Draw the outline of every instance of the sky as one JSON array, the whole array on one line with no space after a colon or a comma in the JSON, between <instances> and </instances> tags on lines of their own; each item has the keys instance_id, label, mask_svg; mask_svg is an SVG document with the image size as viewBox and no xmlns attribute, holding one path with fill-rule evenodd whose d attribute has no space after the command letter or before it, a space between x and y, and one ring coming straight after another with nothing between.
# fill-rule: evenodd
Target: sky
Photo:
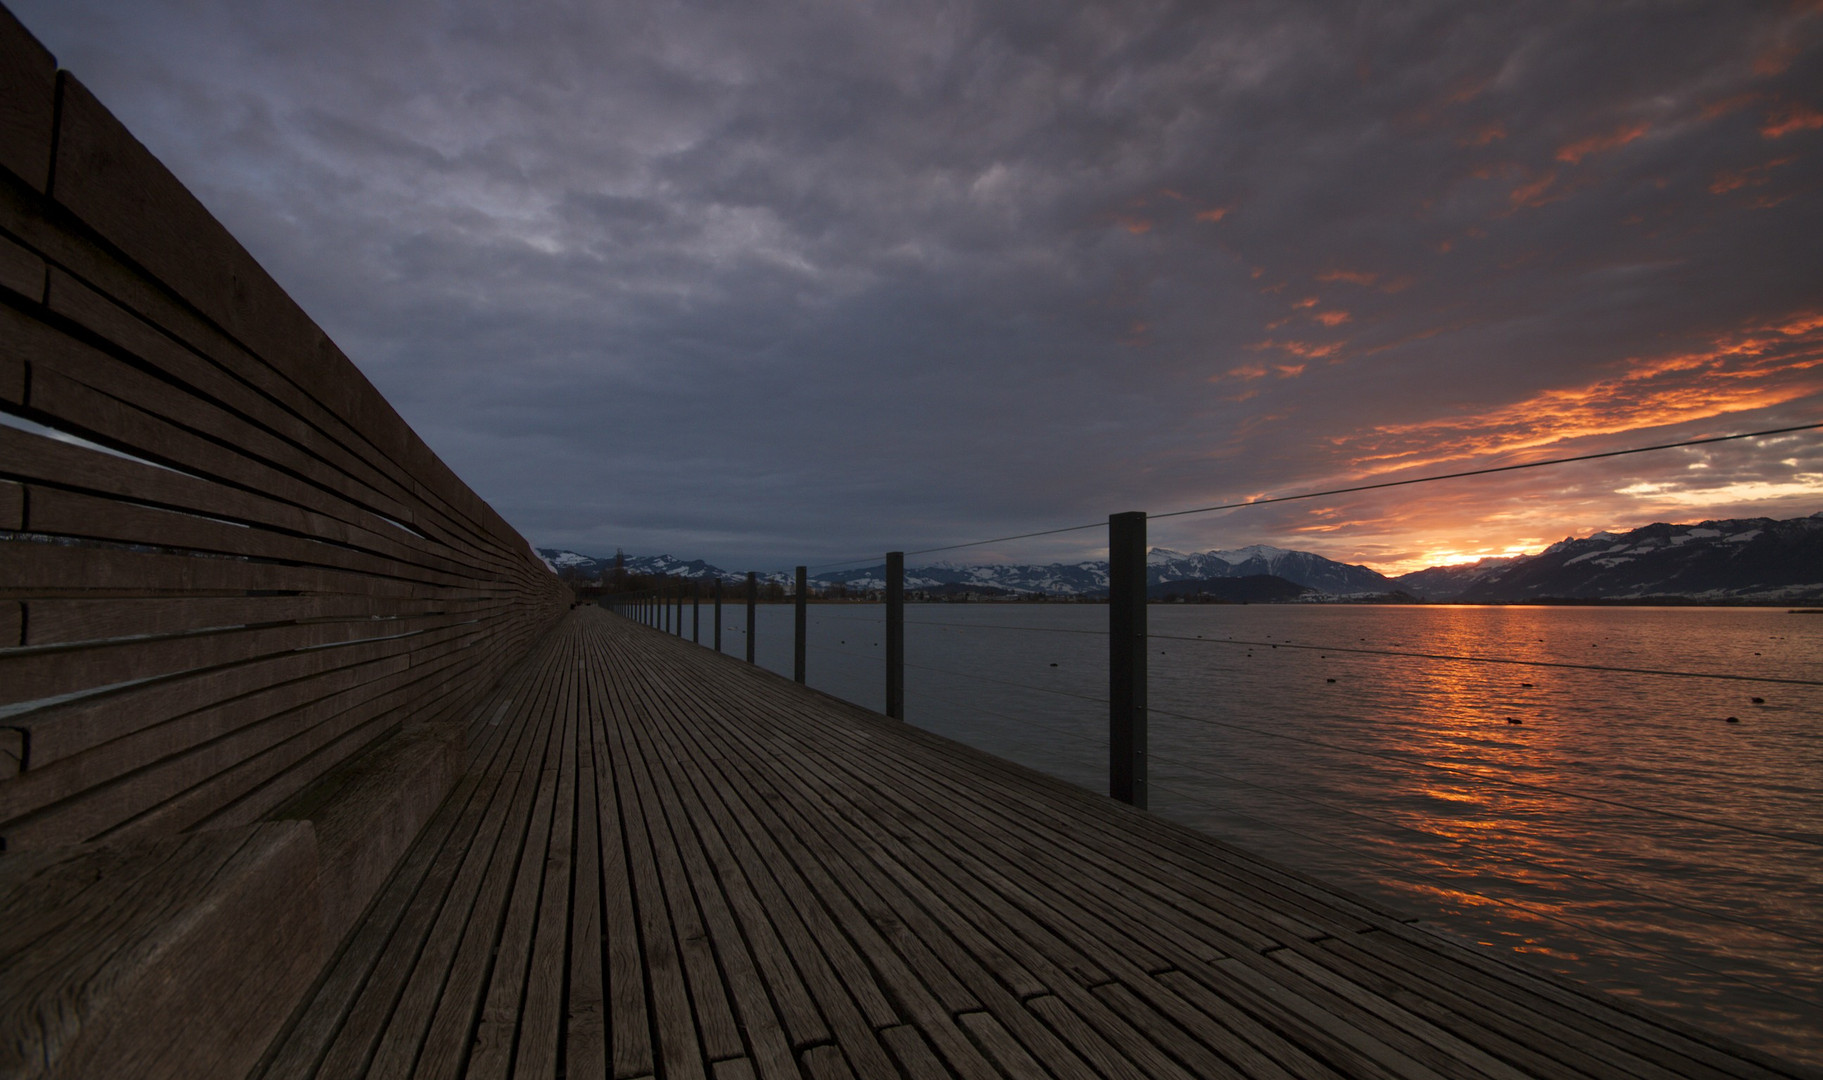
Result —
<instances>
[{"instance_id":1,"label":"sky","mask_svg":"<svg viewBox=\"0 0 1823 1080\"><path fill-rule=\"evenodd\" d=\"M536 545L705 559L731 569L818 565L1147 513L1823 421L1823 3L926 2L488 3L471 0L8 0L12 11L215 213L462 477ZM1823 512L1823 433L1815 432L1156 521L1149 539L1180 551L1275 543L1394 573L1654 522ZM1037 562L1098 556L1106 534L1095 529L960 550L952 560Z\"/></svg>"}]
</instances>

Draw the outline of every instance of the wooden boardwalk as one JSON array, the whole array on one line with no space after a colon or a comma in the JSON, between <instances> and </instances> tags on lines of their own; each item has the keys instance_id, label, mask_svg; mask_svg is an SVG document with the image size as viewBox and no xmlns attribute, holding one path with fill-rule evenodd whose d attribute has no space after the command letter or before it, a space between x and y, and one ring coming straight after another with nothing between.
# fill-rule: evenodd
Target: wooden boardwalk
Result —
<instances>
[{"instance_id":1,"label":"wooden boardwalk","mask_svg":"<svg viewBox=\"0 0 1823 1080\"><path fill-rule=\"evenodd\" d=\"M573 611L505 682L470 730L468 769L254 1073L264 1077L942 1077L1765 1077L1803 1073L1678 1024L1447 942L1383 910L1170 823L810 691L590 607Z\"/></svg>"}]
</instances>

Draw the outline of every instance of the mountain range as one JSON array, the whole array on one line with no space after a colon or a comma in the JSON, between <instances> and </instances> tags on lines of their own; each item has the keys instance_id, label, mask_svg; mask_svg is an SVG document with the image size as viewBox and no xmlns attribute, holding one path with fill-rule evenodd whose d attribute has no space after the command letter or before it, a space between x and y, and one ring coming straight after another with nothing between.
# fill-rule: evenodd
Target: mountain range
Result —
<instances>
[{"instance_id":1,"label":"mountain range","mask_svg":"<svg viewBox=\"0 0 1823 1080\"><path fill-rule=\"evenodd\" d=\"M1193 554L1153 547L1147 557L1148 592L1153 595L1232 594L1267 599L1362 599L1399 594L1432 602L1499 603L1673 598L1714 602L1823 600L1823 513L1795 519L1727 519L1688 524L1657 523L1623 533L1603 532L1585 538L1567 538L1537 554L1430 568L1390 578L1364 566L1341 563L1313 553L1261 545ZM978 591L983 595L1025 594L1070 597L1106 594L1109 570L1104 560L1036 565L960 565L944 562L906 568L906 589L954 594ZM745 578L698 560L687 561L663 555L623 557L627 574L736 582ZM600 580L614 561L542 547L537 551L553 570L583 580ZM884 565L812 574L816 587L842 585L860 591L884 588ZM1291 590L1258 580L1242 591L1210 588L1214 580L1279 578ZM761 581L789 583L790 574L762 573Z\"/></svg>"}]
</instances>

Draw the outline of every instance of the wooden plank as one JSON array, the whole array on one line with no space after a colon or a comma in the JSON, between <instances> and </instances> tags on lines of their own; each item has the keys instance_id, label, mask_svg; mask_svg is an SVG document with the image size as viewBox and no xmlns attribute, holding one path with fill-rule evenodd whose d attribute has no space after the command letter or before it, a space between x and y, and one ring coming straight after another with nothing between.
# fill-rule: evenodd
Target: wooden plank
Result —
<instances>
[{"instance_id":1,"label":"wooden plank","mask_svg":"<svg viewBox=\"0 0 1823 1080\"><path fill-rule=\"evenodd\" d=\"M12 350L0 346L0 402L16 406L22 406L27 392L29 366L25 358ZM0 190L4 190L5 185L0 185Z\"/></svg>"},{"instance_id":2,"label":"wooden plank","mask_svg":"<svg viewBox=\"0 0 1823 1080\"><path fill-rule=\"evenodd\" d=\"M510 952L506 935L515 930L511 917L514 898L523 898L522 855L533 844L534 863L542 861L542 836L548 835L550 806L555 794L554 777L547 764L560 737L554 700L559 688L555 678L548 678L533 714L540 737L522 768L531 796L519 798L507 808L508 818L492 860L481 877L467 927L451 961L447 980L440 985L422 1040L422 1049L410 1074L428 1078L452 1078L462 1073L467 1063L497 952ZM567 633L552 645L559 657L568 651Z\"/></svg>"},{"instance_id":3,"label":"wooden plank","mask_svg":"<svg viewBox=\"0 0 1823 1080\"><path fill-rule=\"evenodd\" d=\"M609 704L602 698L598 722L589 731L598 802L597 809L602 848L602 877L604 897L604 926L608 987L611 1075L620 1080L652 1074L654 1070L653 1031L645 986L639 931L621 815L618 776L609 743ZM597 670L595 686L601 687Z\"/></svg>"},{"instance_id":4,"label":"wooden plank","mask_svg":"<svg viewBox=\"0 0 1823 1080\"><path fill-rule=\"evenodd\" d=\"M0 657L0 704L30 702L88 689L142 679L168 676L305 649L348 644L380 638L400 637L467 622L447 615L425 615L386 620L356 619L218 631L156 639L112 642L88 646L27 648Z\"/></svg>"},{"instance_id":5,"label":"wooden plank","mask_svg":"<svg viewBox=\"0 0 1823 1080\"><path fill-rule=\"evenodd\" d=\"M704 928L727 981L730 999L739 1016L739 1031L724 1035L726 1047L740 1047L742 1032L754 1066L762 1077L786 1077L798 1075L792 1047L825 1035L799 980L790 971L790 962L777 951L777 938L763 918L748 922L749 934L744 938L735 913L737 907L752 918L752 893L738 867L727 857L724 838L693 804L694 791L678 785L665 768L665 754L647 752L647 775L669 820L669 829L702 914ZM598 672L601 664L591 655L584 663ZM715 1058L709 1041L705 1039L705 1055ZM600 686L591 679L592 692ZM772 987L770 977L780 979Z\"/></svg>"},{"instance_id":6,"label":"wooden plank","mask_svg":"<svg viewBox=\"0 0 1823 1080\"><path fill-rule=\"evenodd\" d=\"M22 485L10 481L0 480L0 530L9 531L18 531L23 529L24 517L24 489Z\"/></svg>"},{"instance_id":7,"label":"wooden plank","mask_svg":"<svg viewBox=\"0 0 1823 1080\"><path fill-rule=\"evenodd\" d=\"M443 810L432 820L386 882L373 905L360 920L325 974L285 1031L275 1041L258 1067L249 1074L249 1080L303 1080L316 1074L316 1066L374 972L374 961L395 936L408 933L414 898L426 890L434 892L437 866L451 840L472 833L463 827L480 809L474 805L480 781L472 775L459 780Z\"/></svg>"},{"instance_id":8,"label":"wooden plank","mask_svg":"<svg viewBox=\"0 0 1823 1080\"><path fill-rule=\"evenodd\" d=\"M5 727L0 729L0 781L11 780L18 776L25 764L26 754L25 732L17 728Z\"/></svg>"},{"instance_id":9,"label":"wooden plank","mask_svg":"<svg viewBox=\"0 0 1823 1080\"><path fill-rule=\"evenodd\" d=\"M541 989L557 994L561 989L560 971L551 970L541 988L534 975L535 945L545 924L542 899L550 894L562 906L558 917L567 916L569 857L567 846L571 809L562 804L566 787L573 799L573 785L565 784L562 764L566 748L574 739L573 719L565 707L575 681L567 663L561 663L554 674L557 693L551 705L553 737L541 768L528 831L519 852L517 872L500 935L493 950L493 962L462 1075L480 1078L506 1076L514 1064L514 1041L523 1023L533 1022L531 995ZM558 1040L554 1031L527 1030L528 1075L554 1075ZM543 1020L556 1020L555 1001L542 1002ZM446 989L446 994L464 992L460 986ZM547 955L561 957L561 951L547 948Z\"/></svg>"},{"instance_id":10,"label":"wooden plank","mask_svg":"<svg viewBox=\"0 0 1823 1080\"><path fill-rule=\"evenodd\" d=\"M350 1076L365 1074L371 1063L373 1075L408 1073L472 903L472 899L525 770L518 767L532 751L541 733L535 724L523 722L537 697L540 677L546 673L550 654L540 651L526 657L496 696L519 709L488 745L493 756L474 758L467 777L472 793L466 803L447 803L438 817L453 820L420 885L401 898L410 905L398 916L397 930L378 937L359 930L370 950L355 952L352 944L326 979L309 1014L309 1026L300 1025L272 1065L271 1077Z\"/></svg>"},{"instance_id":11,"label":"wooden plank","mask_svg":"<svg viewBox=\"0 0 1823 1080\"><path fill-rule=\"evenodd\" d=\"M839 1047L833 1044L826 1044L806 1049L801 1058L804 1071L813 1080L852 1080L856 1074ZM719 1080L721 1073L718 1066L717 1076Z\"/></svg>"},{"instance_id":12,"label":"wooden plank","mask_svg":"<svg viewBox=\"0 0 1823 1080\"><path fill-rule=\"evenodd\" d=\"M335 438L211 358L60 268L54 268L49 276L47 304L50 309L118 347L140 364L151 367L241 423L229 430L208 424L210 434L230 439L243 454L266 448L256 455L291 472L358 510L346 520L377 532L422 540L422 533L397 524L425 512L410 492L343 447ZM109 390L108 367L94 368L90 384ZM207 422L208 411L198 410L202 414L189 420Z\"/></svg>"},{"instance_id":13,"label":"wooden plank","mask_svg":"<svg viewBox=\"0 0 1823 1080\"><path fill-rule=\"evenodd\" d=\"M977 1009L974 997L946 970L925 945L916 913L903 922L854 875L843 876L841 890L810 868L811 888L830 905L836 920L855 941L909 1015L935 1039L958 1073L968 1078L996 1075L952 1021L951 1007L941 998ZM762 903L757 912L738 902L747 931L766 970L773 994L781 1003L799 1047L827 1038L820 1020L801 989L790 961L805 962L804 944L788 952L765 913L787 902L779 892L739 890L730 895ZM734 790L734 780L694 770L698 805L706 806L720 834L728 838L719 849L737 848L775 874L783 871L785 859L769 854L775 847L753 848L745 844L736 818L753 813L744 805L722 807L722 792ZM829 984L819 981L824 999L844 1016L844 1027L853 1035L860 1014ZM680 762L708 759L715 751L687 745L674 753L660 753L661 759ZM744 874L722 870L722 881L746 883ZM846 903L842 890L852 892L859 909ZM781 897L769 903L759 900L764 894ZM742 856L728 855L738 865ZM910 965L898 953L909 954Z\"/></svg>"},{"instance_id":14,"label":"wooden plank","mask_svg":"<svg viewBox=\"0 0 1823 1080\"><path fill-rule=\"evenodd\" d=\"M872 1034L873 1028L896 1023L898 1018L839 929L828 924L820 898L834 899L840 892L832 886L820 888L818 879L789 872L815 870L773 846L778 834L763 834L747 829L744 843L731 834L727 842L741 852L746 879L766 901L772 931L776 932L802 974L805 984L827 1018L831 1035L867 1070L876 1074L891 1067ZM794 1036L819 1029L820 1025L793 1006ZM654 717L646 714L626 722L627 731L649 728ZM752 813L749 808L734 812L737 820ZM662 751L647 751L657 757L665 756Z\"/></svg>"},{"instance_id":15,"label":"wooden plank","mask_svg":"<svg viewBox=\"0 0 1823 1080\"><path fill-rule=\"evenodd\" d=\"M41 301L45 292L47 277L46 263L38 254L16 243L0 233L0 287L19 294L21 299L37 302ZM17 402L17 396L8 398Z\"/></svg>"},{"instance_id":16,"label":"wooden plank","mask_svg":"<svg viewBox=\"0 0 1823 1080\"><path fill-rule=\"evenodd\" d=\"M1033 925L985 891L974 889L963 879L950 877L938 899L926 889L926 908L952 909L947 928L951 934L970 938L975 943L990 940L996 943L984 949L975 944L968 952L994 954L1017 942L1020 963L1036 977L1032 991L1021 996L1029 999L1050 990L1072 997L1074 1005L1102 1026L1118 1031L1125 1024L1081 988L1079 980L1029 948L1035 936ZM1081 1068L1077 1054L1106 1057L1106 1042L1081 1024L1054 1034L1031 1022L1031 1016L1010 997L978 981L973 988L984 997L998 1021L1007 1025L1052 1068L1061 1071ZM907 842L907 836L878 837L869 849L876 863L884 862L901 887L923 888L925 882L943 881L943 874L931 868L942 856ZM799 785L799 797L777 800L788 806L803 799L828 798L829 791L809 781ZM1148 1063L1158 1074L1168 1073L1170 1063L1155 1059ZM795 761L801 756L790 751L765 756L782 761ZM1013 930L1002 919L1025 925L1023 930ZM853 823L858 820L853 814L838 814ZM758 757L749 750L746 761Z\"/></svg>"},{"instance_id":17,"label":"wooden plank","mask_svg":"<svg viewBox=\"0 0 1823 1080\"><path fill-rule=\"evenodd\" d=\"M310 820L316 834L320 868L318 876L324 927L330 940L341 940L406 853L454 785L461 763L460 732L451 724L413 724L382 740L374 749L344 763L269 815L279 820Z\"/></svg>"},{"instance_id":18,"label":"wooden plank","mask_svg":"<svg viewBox=\"0 0 1823 1080\"><path fill-rule=\"evenodd\" d=\"M1179 1009L1157 1010L1152 1004L1169 991L1161 986L1149 988L1144 1001L1123 983L1110 983L1094 988L1094 993L1135 1027L1140 1036L1168 1050L1198 1077L1246 1076L1255 1080L1295 1080L1292 1074L1216 1019L1184 1003ZM1314 1063L1296 1080L1317 1080L1328 1073Z\"/></svg>"},{"instance_id":19,"label":"wooden plank","mask_svg":"<svg viewBox=\"0 0 1823 1080\"><path fill-rule=\"evenodd\" d=\"M968 963L970 952L939 940L934 947L952 958L951 968L1003 1019L1017 1028L1020 1038L1028 1043L1057 1075L1088 1075L1085 1064L1063 1042L1034 1020L1013 995L1008 994L992 976ZM774 750L743 747L717 756L736 769L738 778L730 782L730 789L751 789L761 796L748 805L748 813L764 821L774 809L789 815L794 802L784 789L774 790L770 784L756 783L751 767L756 758L774 756ZM816 825L802 823L773 833L785 856L768 862L782 863L806 870L817 864L797 836L814 836ZM968 934L983 956L999 953L999 949L982 937L966 918L955 918L947 927L950 933ZM916 872L909 871L896 882L901 889L910 888L936 900L922 885ZM838 1033L838 1043L851 1050L866 1050L872 1039ZM1034 980L1029 983L1033 994L1044 992L1044 984ZM839 894L839 889L833 885L818 891L823 896ZM823 844L842 842L824 835ZM966 900L950 896L949 901L966 904ZM938 1035L942 1029L925 1029ZM818 935L824 941L834 935Z\"/></svg>"},{"instance_id":20,"label":"wooden plank","mask_svg":"<svg viewBox=\"0 0 1823 1080\"><path fill-rule=\"evenodd\" d=\"M1164 903L1146 907L1145 917L1159 919L1178 933L1207 943L1209 950L1199 958L1212 959L1240 950L1269 948L1295 938L1313 938L1365 929L1365 925L1328 914L1302 894L1288 896L1268 891L1230 874L1188 876L1173 873L1172 852L1146 848L1138 837L1095 826L1094 813L1083 814L1086 796L1080 789L1066 788L1058 792L1068 798L998 799L979 805L978 811L1006 825L990 832L1012 836L1032 836L1045 842L1027 850L1088 853L1100 857L1117 877L1128 877L1138 891ZM974 779L965 772L934 767L918 755L904 763L921 778L946 789L964 805L978 802ZM1194 899L1213 888L1225 895L1224 912L1214 912ZM1013 813L1013 808L1041 810L1038 816ZM1186 922L1184 912L1198 910L1200 918ZM1148 822L1146 815L1131 814L1134 823ZM1229 913L1249 919L1244 923L1228 917ZM767 686L764 693L776 692L776 686ZM1014 782L1032 778L1021 774Z\"/></svg>"},{"instance_id":21,"label":"wooden plank","mask_svg":"<svg viewBox=\"0 0 1823 1080\"><path fill-rule=\"evenodd\" d=\"M402 943L398 960L381 962L379 970L399 970L399 983L390 1009L377 1007L370 1016L357 1008L360 1027L349 1026L324 1060L324 1076L365 1075L376 1077L447 1074L458 1069L466 1053L478 991L446 1000L445 987L479 986L497 940L506 897L530 815L531 798L552 732L542 705L548 693L554 653L547 649L539 659L539 676L515 697L513 722L504 729L524 733L500 771L501 780L423 938Z\"/></svg>"},{"instance_id":22,"label":"wooden plank","mask_svg":"<svg viewBox=\"0 0 1823 1080\"><path fill-rule=\"evenodd\" d=\"M1351 940L1333 939L1313 945L1303 944L1297 947L1329 964L1346 977L1486 1047L1491 1052L1521 1068L1528 1076L1566 1078L1617 1073L1640 1076L1668 1075L1665 1070L1635 1058L1602 1060L1577 1045L1583 1038L1575 1029L1536 1018L1525 1004L1511 1000L1492 1002L1492 1008L1456 992L1450 984L1462 985L1448 973L1455 966L1441 961L1416 974L1385 964Z\"/></svg>"},{"instance_id":23,"label":"wooden plank","mask_svg":"<svg viewBox=\"0 0 1823 1080\"><path fill-rule=\"evenodd\" d=\"M25 624L25 606L18 600L0 600L0 648L18 647L24 644Z\"/></svg>"},{"instance_id":24,"label":"wooden plank","mask_svg":"<svg viewBox=\"0 0 1823 1080\"><path fill-rule=\"evenodd\" d=\"M323 522L298 519L295 530L262 529L232 516L206 516L187 509L171 510L39 485L28 485L26 529L42 534L183 549L239 557L250 557L353 571L431 584L460 585L469 580L456 568L427 566L360 549L347 543ZM174 475L159 475L147 470L148 486L203 486ZM251 496L234 496L233 501L251 504L259 500Z\"/></svg>"},{"instance_id":25,"label":"wooden plank","mask_svg":"<svg viewBox=\"0 0 1823 1080\"><path fill-rule=\"evenodd\" d=\"M221 734L244 724L247 718L276 713L321 696L313 690L311 679L342 679L350 669L372 664L409 665L413 653L434 658L447 643L458 643L488 631L490 624L460 622L412 636L372 638L337 646L285 652L200 670L44 707L12 718L12 722L32 732L34 769L170 723L179 724L159 736L161 755ZM77 788L119 775L98 758ZM0 817L7 816L8 796L0 792ZM145 760L130 752L124 753L128 760Z\"/></svg>"},{"instance_id":26,"label":"wooden plank","mask_svg":"<svg viewBox=\"0 0 1823 1080\"><path fill-rule=\"evenodd\" d=\"M603 927L602 842L593 732L603 721L598 686L591 682L587 692L579 695L576 774L576 864L571 902L571 932L568 963L567 1012L562 1025L566 1076L605 1080L609 1065L608 1014Z\"/></svg>"},{"instance_id":27,"label":"wooden plank","mask_svg":"<svg viewBox=\"0 0 1823 1080\"><path fill-rule=\"evenodd\" d=\"M33 190L43 192L48 181L52 150L56 84L56 65L53 57L8 10L0 6L0 163Z\"/></svg>"},{"instance_id":28,"label":"wooden plank","mask_svg":"<svg viewBox=\"0 0 1823 1080\"><path fill-rule=\"evenodd\" d=\"M310 829L297 823L277 823L231 833L200 834L127 850L73 849L16 867L12 858L0 860L0 884L9 918L0 923L0 964L7 972L0 1009L0 1070L9 1075L115 1076L127 1062L155 1063L171 1075L244 1075L313 977L323 946L310 892L316 867ZM60 923L54 937L42 931Z\"/></svg>"},{"instance_id":29,"label":"wooden plank","mask_svg":"<svg viewBox=\"0 0 1823 1080\"><path fill-rule=\"evenodd\" d=\"M465 581L443 586L340 570L256 562L231 558L201 558L187 555L109 547L22 541L4 542L6 558L0 560L0 594L27 598L246 595L249 590L334 595L369 595L377 597L458 598L488 596L528 600L501 584L487 581Z\"/></svg>"},{"instance_id":30,"label":"wooden plank","mask_svg":"<svg viewBox=\"0 0 1823 1080\"><path fill-rule=\"evenodd\" d=\"M186 302L341 415L354 417L361 390L374 394L369 383L344 360L333 364L324 335L183 185L73 76L61 74L61 104L52 197ZM327 368L311 379L305 373L316 363ZM389 432L386 444L395 443L400 436Z\"/></svg>"},{"instance_id":31,"label":"wooden plank","mask_svg":"<svg viewBox=\"0 0 1823 1080\"><path fill-rule=\"evenodd\" d=\"M488 613L481 606L496 607L493 602L474 599L386 598L358 595L281 595L246 597L162 597L83 599L53 598L32 601L29 645L75 644L115 638L163 636L218 629L236 629L306 621L368 618L377 619L409 615L452 614L475 615Z\"/></svg>"},{"instance_id":32,"label":"wooden plank","mask_svg":"<svg viewBox=\"0 0 1823 1080\"><path fill-rule=\"evenodd\" d=\"M648 993L648 1012L655 1037L653 1054L665 1062L665 1075L688 1079L706 1077L706 1064L696 1033L683 959L672 927L670 911L663 893L642 805L632 773L630 748L626 745L625 724L617 722L610 727L610 759L615 777L615 787L619 800L618 815L627 852L627 869L632 885Z\"/></svg>"},{"instance_id":33,"label":"wooden plank","mask_svg":"<svg viewBox=\"0 0 1823 1080\"><path fill-rule=\"evenodd\" d=\"M1500 1012L1522 1018L1550 1033L1541 1043L1566 1046L1607 1063L1607 1067L1646 1076L1759 1077L1778 1075L1777 1070L1740 1062L1736 1056L1717 1054L1707 1048L1692 1054L1696 1040L1677 1037L1683 1034L1628 1014L1617 1007L1622 999L1596 998L1586 990L1563 985L1472 950L1453 948L1434 936L1410 928L1406 934L1388 932L1351 938L1353 946L1392 961L1419 985L1433 979L1454 977L1453 986L1471 992Z\"/></svg>"}]
</instances>

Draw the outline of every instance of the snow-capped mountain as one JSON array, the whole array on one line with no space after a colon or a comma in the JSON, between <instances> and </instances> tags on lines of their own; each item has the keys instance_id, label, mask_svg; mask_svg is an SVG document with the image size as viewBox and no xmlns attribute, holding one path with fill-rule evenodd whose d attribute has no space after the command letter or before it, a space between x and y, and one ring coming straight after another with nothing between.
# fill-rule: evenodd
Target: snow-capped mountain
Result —
<instances>
[{"instance_id":1,"label":"snow-capped mountain","mask_svg":"<svg viewBox=\"0 0 1823 1080\"><path fill-rule=\"evenodd\" d=\"M1545 599L1632 599L1673 596L1701 600L1823 600L1823 513L1782 521L1763 518L1708 521L1693 525L1653 524L1624 533L1602 532L1586 538L1568 538L1536 555L1486 559L1470 565L1434 567L1390 579L1364 566L1340 563L1312 553L1260 545L1192 554L1154 547L1147 556L1147 585L1273 576L1331 597L1365 597L1403 591L1425 600L1505 604ZM1108 591L1108 568L1105 560L1035 565L960 565L944 562L906 568L908 590L1002 592L1056 596L1093 596ZM659 555L624 557L626 574L740 582L746 575L696 561ZM553 570L583 580L598 580L612 569L613 560L542 547L537 552ZM860 591L884 588L884 564L811 575L818 587L841 584ZM760 574L761 582L789 583L791 575L777 571Z\"/></svg>"},{"instance_id":2,"label":"snow-capped mountain","mask_svg":"<svg viewBox=\"0 0 1823 1080\"><path fill-rule=\"evenodd\" d=\"M1465 564L1434 566L1391 579L1399 589L1424 600L1447 600L1458 596L1514 562L1515 557L1491 557Z\"/></svg>"},{"instance_id":3,"label":"snow-capped mountain","mask_svg":"<svg viewBox=\"0 0 1823 1080\"><path fill-rule=\"evenodd\" d=\"M1147 584L1274 575L1327 595L1362 595L1392 591L1390 580L1364 567L1339 563L1314 554L1257 545L1241 549L1188 554L1156 547L1148 554ZM906 568L906 589L954 591L976 589L1056 596L1092 596L1108 590L1108 565L1104 560L1036 565L958 565L946 562ZM694 580L743 580L745 574L726 571L697 560L687 563L668 556L625 556L623 568L628 575L681 577ZM554 571L590 581L612 571L613 560L542 547L538 553ZM854 590L884 589L884 563L872 566L819 573L810 578L819 585L843 584ZM788 575L776 572L762 575L762 580L789 581Z\"/></svg>"},{"instance_id":4,"label":"snow-capped mountain","mask_svg":"<svg viewBox=\"0 0 1823 1080\"><path fill-rule=\"evenodd\" d=\"M1536 555L1519 557L1491 566L1435 568L1397 579L1399 586L1428 599L1481 603L1506 603L1545 599L1636 599L1667 597L1712 601L1743 600L1797 601L1823 598L1823 513L1782 521L1765 518L1712 520L1694 524L1656 523L1623 533L1601 532L1585 538L1567 538Z\"/></svg>"},{"instance_id":5,"label":"snow-capped mountain","mask_svg":"<svg viewBox=\"0 0 1823 1080\"><path fill-rule=\"evenodd\" d=\"M1387 593L1396 588L1390 579L1364 566L1340 563L1312 553L1253 544L1245 548L1189 554L1154 547L1148 557L1148 579L1150 583L1174 580L1276 576L1325 594L1339 596Z\"/></svg>"}]
</instances>

